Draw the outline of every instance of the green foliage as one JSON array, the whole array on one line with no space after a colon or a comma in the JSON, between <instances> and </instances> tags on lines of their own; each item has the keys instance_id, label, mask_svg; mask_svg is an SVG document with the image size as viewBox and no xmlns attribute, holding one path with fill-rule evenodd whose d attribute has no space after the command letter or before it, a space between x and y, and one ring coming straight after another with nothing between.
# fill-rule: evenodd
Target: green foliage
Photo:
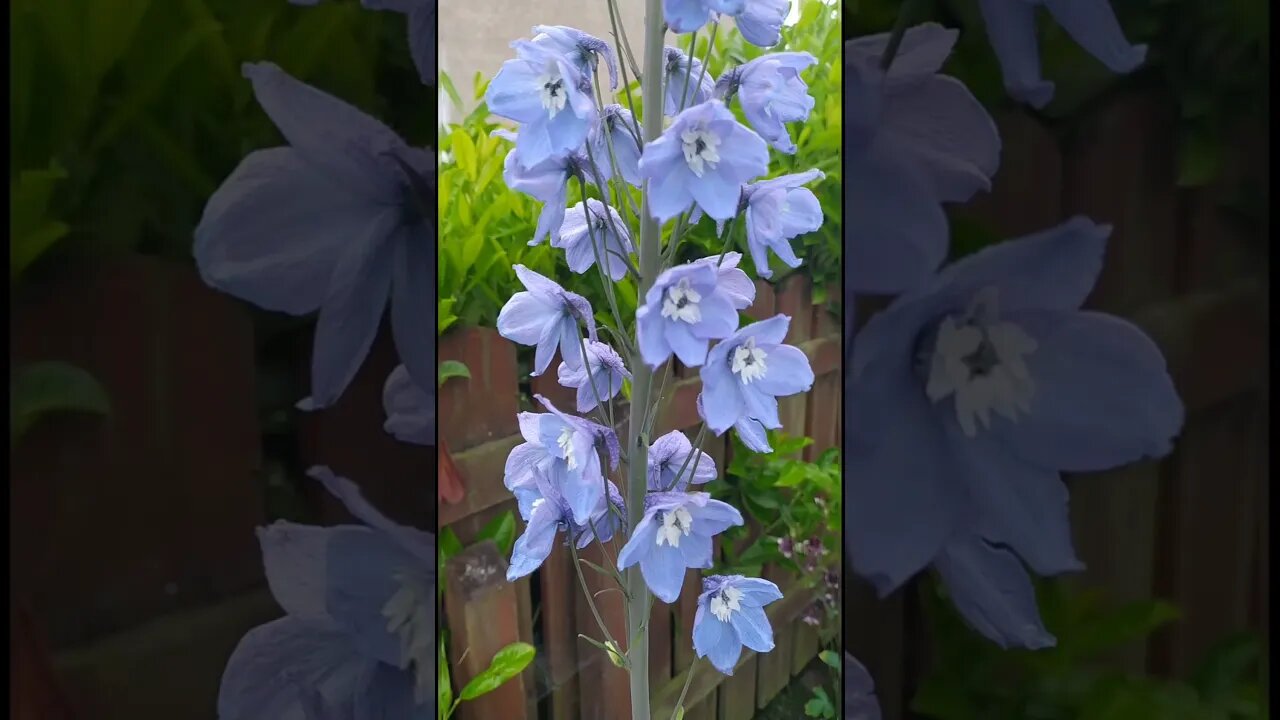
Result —
<instances>
[{"instance_id":1,"label":"green foliage","mask_svg":"<svg viewBox=\"0 0 1280 720\"><path fill-rule=\"evenodd\" d=\"M455 699L452 691L448 658L445 647L445 639L441 637L438 655L438 671L437 712L439 720L445 720L452 716L461 702L472 700L492 692L522 672L534 659L536 652L534 647L528 644L519 642L513 643L499 650L492 659L487 669L478 674L467 683Z\"/></svg>"},{"instance_id":2,"label":"green foliage","mask_svg":"<svg viewBox=\"0 0 1280 720\"><path fill-rule=\"evenodd\" d=\"M469 369L465 364L454 360L447 360L439 363L438 370L438 386L442 385L450 378L458 377L470 379L471 375Z\"/></svg>"},{"instance_id":3,"label":"green foliage","mask_svg":"<svg viewBox=\"0 0 1280 720\"><path fill-rule=\"evenodd\" d=\"M512 143L490 135L501 126L482 103L460 122L440 128L438 142L442 157L439 169L440 245L439 254L439 333L457 324L492 326L503 303L520 288L511 265L524 265L582 293L602 315L609 307L597 280L577 281L548 243L528 248L542 204L505 186L502 177L503 162ZM777 175L818 168L828 177L811 185L827 216L822 229L795 241L805 263L799 270L814 276L814 303L839 299L826 297L826 284L840 281L840 245L841 49L838 16L821 0L803 0L801 21L783 32L783 44L771 50L807 51L819 58L819 64L804 74L817 104L808 123L793 125L799 152L793 157L774 152L771 173ZM720 30L706 71L714 77L732 64L752 59L763 52L743 41L736 31ZM677 259L685 260L721 252L722 245L709 218L685 234ZM634 282L629 277L616 285L619 310L624 318L633 317L637 299ZM638 85L619 92L619 103L643 112ZM463 106L455 80L442 75L441 85L456 105ZM710 33L701 32L696 50L699 58L706 56ZM488 81L479 75L474 80L474 99L481 99ZM744 229L740 223L734 233L738 249L745 249ZM579 187L570 185L568 204L581 200ZM782 265L775 269L779 276L791 271ZM742 265L753 273L749 256Z\"/></svg>"},{"instance_id":4,"label":"green foliage","mask_svg":"<svg viewBox=\"0 0 1280 720\"><path fill-rule=\"evenodd\" d=\"M365 11L356 3L328 3L309 8L256 0L72 0L59 2L16 0L11 4L11 200L15 212L10 241L15 277L44 255L95 256L141 251L183 258L190 256L191 233L210 194L248 151L282 142L252 98L250 86L239 70L244 61L270 60L302 79L376 114L385 95L374 81L389 85L397 75L380 50L387 37L403 37L403 18Z\"/></svg>"},{"instance_id":5,"label":"green foliage","mask_svg":"<svg viewBox=\"0 0 1280 720\"><path fill-rule=\"evenodd\" d=\"M807 701L804 707L806 716L827 719L833 719L837 717L836 709L824 687L818 686L813 689L813 697Z\"/></svg>"},{"instance_id":6,"label":"green foliage","mask_svg":"<svg viewBox=\"0 0 1280 720\"><path fill-rule=\"evenodd\" d=\"M48 361L22 366L11 378L10 414L11 418L11 445L19 440L31 426L46 415L61 412L80 412L106 416L110 411L110 403L105 391L95 378L82 369L64 362Z\"/></svg>"},{"instance_id":7,"label":"green foliage","mask_svg":"<svg viewBox=\"0 0 1280 720\"><path fill-rule=\"evenodd\" d=\"M1105 666L1107 656L1136 642L1145 642L1150 634L1179 617L1175 608L1157 600L1114 606L1103 602L1097 593L1075 590L1065 581L1043 581L1037 585L1044 625L1059 638L1057 647L1039 651L1003 650L969 629L958 616L938 585L922 584L925 609L935 641L936 660L932 671L922 682L912 702L912 711L937 720L1247 720L1266 717L1259 689L1259 639L1251 637L1231 638L1205 660L1193 683L1186 684L1124 673Z\"/></svg>"}]
</instances>

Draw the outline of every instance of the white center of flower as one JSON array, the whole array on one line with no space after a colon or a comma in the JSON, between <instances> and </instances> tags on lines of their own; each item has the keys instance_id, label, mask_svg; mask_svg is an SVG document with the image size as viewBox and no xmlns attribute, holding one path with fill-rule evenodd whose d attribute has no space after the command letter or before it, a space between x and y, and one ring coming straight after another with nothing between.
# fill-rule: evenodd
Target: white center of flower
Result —
<instances>
[{"instance_id":1,"label":"white center of flower","mask_svg":"<svg viewBox=\"0 0 1280 720\"><path fill-rule=\"evenodd\" d=\"M733 587L728 587L712 596L709 603L710 610L715 617L723 622L728 622L733 612L741 610L740 601L743 592Z\"/></svg>"},{"instance_id":2,"label":"white center of flower","mask_svg":"<svg viewBox=\"0 0 1280 720\"><path fill-rule=\"evenodd\" d=\"M991 410L1013 422L1018 422L1019 412L1028 414L1035 387L1024 358L1037 349L1037 343L1016 324L996 321L994 290L979 293L967 314L958 321L953 317L945 318L939 326L937 339L930 362L926 393L932 401L937 402L954 394L957 419L966 437L976 437L979 420L984 428L989 428Z\"/></svg>"},{"instance_id":3,"label":"white center of flower","mask_svg":"<svg viewBox=\"0 0 1280 720\"><path fill-rule=\"evenodd\" d=\"M542 107L548 111L548 117L552 118L565 107L567 100L563 78L554 62L549 62L543 74L536 79Z\"/></svg>"},{"instance_id":4,"label":"white center of flower","mask_svg":"<svg viewBox=\"0 0 1280 720\"><path fill-rule=\"evenodd\" d=\"M760 348L755 346L755 340L752 336L742 345L734 349L731 360L731 371L739 375L744 384L748 384L765 376L767 368L766 363L767 354Z\"/></svg>"},{"instance_id":5,"label":"white center of flower","mask_svg":"<svg viewBox=\"0 0 1280 720\"><path fill-rule=\"evenodd\" d=\"M684 506L680 506L672 510L659 513L660 526L657 532L656 545L660 547L665 543L674 548L679 548L680 537L689 535L691 531L693 520L692 516Z\"/></svg>"},{"instance_id":6,"label":"white center of flower","mask_svg":"<svg viewBox=\"0 0 1280 720\"><path fill-rule=\"evenodd\" d=\"M398 573L394 576L400 587L391 597L380 612L388 621L386 630L398 636L401 647L400 669L413 667L415 680L415 703L425 702L432 682L435 625L434 620L434 592L423 583L419 577L408 573Z\"/></svg>"},{"instance_id":7,"label":"white center of flower","mask_svg":"<svg viewBox=\"0 0 1280 720\"><path fill-rule=\"evenodd\" d=\"M564 454L568 469L574 471L579 465L573 452L572 435L572 429L566 426L562 431L557 440L557 444L559 448Z\"/></svg>"},{"instance_id":8,"label":"white center of flower","mask_svg":"<svg viewBox=\"0 0 1280 720\"><path fill-rule=\"evenodd\" d=\"M705 128L683 130L681 137L684 156L691 171L698 177L702 177L706 168L715 169L716 165L720 160L718 149L721 139Z\"/></svg>"},{"instance_id":9,"label":"white center of flower","mask_svg":"<svg viewBox=\"0 0 1280 720\"><path fill-rule=\"evenodd\" d=\"M691 324L699 323L701 319L699 303L702 295L691 287L687 277L675 285L667 289L662 308L662 317L671 318Z\"/></svg>"}]
</instances>

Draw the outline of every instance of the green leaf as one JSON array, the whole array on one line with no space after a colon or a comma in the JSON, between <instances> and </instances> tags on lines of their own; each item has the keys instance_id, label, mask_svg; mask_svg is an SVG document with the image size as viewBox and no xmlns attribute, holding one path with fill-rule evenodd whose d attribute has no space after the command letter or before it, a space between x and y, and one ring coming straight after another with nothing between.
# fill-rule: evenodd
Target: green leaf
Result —
<instances>
[{"instance_id":1,"label":"green leaf","mask_svg":"<svg viewBox=\"0 0 1280 720\"><path fill-rule=\"evenodd\" d=\"M438 368L438 387L443 385L450 378L458 377L470 379L471 375L469 369L464 363L454 360L447 360L439 363Z\"/></svg>"},{"instance_id":2,"label":"green leaf","mask_svg":"<svg viewBox=\"0 0 1280 720\"><path fill-rule=\"evenodd\" d=\"M440 83L459 111L464 110L463 102L453 82L447 73L441 71L440 76Z\"/></svg>"},{"instance_id":3,"label":"green leaf","mask_svg":"<svg viewBox=\"0 0 1280 720\"><path fill-rule=\"evenodd\" d=\"M1211 649L1194 673L1192 683L1206 701L1216 705L1225 704L1240 683L1248 678L1251 669L1255 667L1261 656L1261 639L1250 633L1241 633L1226 638Z\"/></svg>"},{"instance_id":4,"label":"green leaf","mask_svg":"<svg viewBox=\"0 0 1280 720\"><path fill-rule=\"evenodd\" d=\"M679 705L677 708L674 716L675 720L683 720L685 716L685 710L683 705Z\"/></svg>"},{"instance_id":5,"label":"green leaf","mask_svg":"<svg viewBox=\"0 0 1280 720\"><path fill-rule=\"evenodd\" d=\"M40 418L49 413L78 411L106 416L110 413L110 404L104 389L88 372L65 362L47 361L23 366L11 379L11 442L18 440Z\"/></svg>"},{"instance_id":6,"label":"green leaf","mask_svg":"<svg viewBox=\"0 0 1280 720\"><path fill-rule=\"evenodd\" d=\"M515 539L516 527L514 516L510 510L488 522L477 536L479 540L493 540L502 554L506 555L510 554Z\"/></svg>"},{"instance_id":7,"label":"green leaf","mask_svg":"<svg viewBox=\"0 0 1280 720\"><path fill-rule=\"evenodd\" d=\"M775 483L775 487L794 487L803 483L808 476L808 467L803 464L794 464L785 469Z\"/></svg>"},{"instance_id":8,"label":"green leaf","mask_svg":"<svg viewBox=\"0 0 1280 720\"><path fill-rule=\"evenodd\" d=\"M460 694L461 700L472 700L493 691L525 669L534 660L535 648L529 644L517 642L507 646L496 654L487 669L475 677L465 686Z\"/></svg>"},{"instance_id":9,"label":"green leaf","mask_svg":"<svg viewBox=\"0 0 1280 720\"><path fill-rule=\"evenodd\" d=\"M838 670L842 669L842 665L841 660L838 654L829 650L825 650L819 653L819 658L828 665Z\"/></svg>"},{"instance_id":10,"label":"green leaf","mask_svg":"<svg viewBox=\"0 0 1280 720\"><path fill-rule=\"evenodd\" d=\"M1178 150L1178 185L1182 187L1196 187L1208 184L1216 178L1222 165L1222 142L1204 132L1191 132L1181 139Z\"/></svg>"},{"instance_id":11,"label":"green leaf","mask_svg":"<svg viewBox=\"0 0 1280 720\"><path fill-rule=\"evenodd\" d=\"M438 667L438 680L437 707L439 716L443 718L453 702L452 688L450 682L450 673L444 639L440 639L437 663Z\"/></svg>"}]
</instances>

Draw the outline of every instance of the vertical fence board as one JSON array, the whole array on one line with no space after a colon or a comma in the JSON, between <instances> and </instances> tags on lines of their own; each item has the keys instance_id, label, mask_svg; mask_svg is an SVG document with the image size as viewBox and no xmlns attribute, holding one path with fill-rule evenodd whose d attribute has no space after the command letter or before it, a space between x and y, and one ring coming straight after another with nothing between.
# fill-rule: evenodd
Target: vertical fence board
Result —
<instances>
[{"instance_id":1,"label":"vertical fence board","mask_svg":"<svg viewBox=\"0 0 1280 720\"><path fill-rule=\"evenodd\" d=\"M576 607L584 602L579 596L581 591L572 566L572 557L565 546L557 544L539 571L541 604L539 616L546 658L551 710L550 716L554 720L576 720L578 712L577 664Z\"/></svg>"},{"instance_id":2,"label":"vertical fence board","mask_svg":"<svg viewBox=\"0 0 1280 720\"><path fill-rule=\"evenodd\" d=\"M630 695L629 678L625 670L612 664L603 650L579 638L577 646L579 675L581 718L616 717L624 720L629 715ZM621 649L625 650L628 644L623 597L619 591L600 592L608 588L615 588L615 583L584 564L583 572L586 583L607 628ZM601 642L605 639L586 601L577 604L577 619L578 633L589 636ZM579 551L580 557L603 567L609 564L597 543Z\"/></svg>"},{"instance_id":3,"label":"vertical fence board","mask_svg":"<svg viewBox=\"0 0 1280 720\"><path fill-rule=\"evenodd\" d=\"M486 668L495 654L504 647L519 640L518 603L515 586L505 580L507 564L492 541L484 541L458 554L446 563L447 577L445 611L450 631L450 657L453 661L455 687L459 690ZM459 705L457 715L460 720L487 720L498 717L521 718L526 713L527 701L525 681L521 674L489 693Z\"/></svg>"},{"instance_id":4,"label":"vertical fence board","mask_svg":"<svg viewBox=\"0 0 1280 720\"><path fill-rule=\"evenodd\" d=\"M776 628L774 634L775 646L772 651L759 656L758 666L759 670L756 688L756 707L763 708L789 683L792 673L792 657L795 632L795 622L788 625ZM773 565L764 567L763 578L772 581L781 588L786 587L790 578L787 572Z\"/></svg>"}]
</instances>

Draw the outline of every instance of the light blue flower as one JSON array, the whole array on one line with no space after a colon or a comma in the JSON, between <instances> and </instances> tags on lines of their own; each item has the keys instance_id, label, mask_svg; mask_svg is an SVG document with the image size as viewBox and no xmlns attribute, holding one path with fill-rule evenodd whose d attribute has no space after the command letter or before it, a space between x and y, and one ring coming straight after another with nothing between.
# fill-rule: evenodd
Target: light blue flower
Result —
<instances>
[{"instance_id":1,"label":"light blue flower","mask_svg":"<svg viewBox=\"0 0 1280 720\"><path fill-rule=\"evenodd\" d=\"M714 459L701 450L696 450L684 433L678 430L674 430L656 439L650 447L647 458L647 485L650 492L669 491L685 491L690 484L702 484L717 478L717 471ZM683 473L677 483L676 474L683 469Z\"/></svg>"},{"instance_id":2,"label":"light blue flower","mask_svg":"<svg viewBox=\"0 0 1280 720\"><path fill-rule=\"evenodd\" d=\"M888 40L887 33L846 42L844 175L847 290L871 294L895 294L921 286L931 278L948 253L949 225L941 203L966 202L979 190L988 190L999 163L1001 143L995 124L985 109L958 80L936 74L955 43L957 32L929 23L908 29L887 75L878 66Z\"/></svg>"},{"instance_id":3,"label":"light blue flower","mask_svg":"<svg viewBox=\"0 0 1280 720\"><path fill-rule=\"evenodd\" d=\"M818 61L808 52L781 52L764 55L726 72L716 81L715 96L727 100L734 96L738 98L749 125L773 147L787 154L795 154L796 147L787 130L786 123L807 120L816 101L808 93L808 86L800 76L800 72Z\"/></svg>"},{"instance_id":4,"label":"light blue flower","mask_svg":"<svg viewBox=\"0 0 1280 720\"><path fill-rule=\"evenodd\" d=\"M869 672L854 656L846 652L844 656L844 710L843 719L848 720L881 720L882 716L880 705L876 696L874 682Z\"/></svg>"},{"instance_id":5,"label":"light blue flower","mask_svg":"<svg viewBox=\"0 0 1280 720\"><path fill-rule=\"evenodd\" d=\"M578 549L586 548L598 535L601 542L608 542L614 534L625 526L625 512L624 501L618 488L611 482L607 482L607 493L602 491L587 517L581 522L576 521L568 502L554 482L539 470L534 470L532 484L515 489L521 514L526 523L525 530L514 544L512 557L507 572L508 582L528 575L541 566L553 548L556 535L563 530L567 535L566 541L573 542Z\"/></svg>"},{"instance_id":6,"label":"light blue flower","mask_svg":"<svg viewBox=\"0 0 1280 720\"><path fill-rule=\"evenodd\" d=\"M769 444L766 428L756 419L744 416L734 423L733 427L740 439L747 448L757 453L772 453L773 449ZM706 415L702 392L696 398L696 404L699 417L706 421Z\"/></svg>"},{"instance_id":7,"label":"light blue flower","mask_svg":"<svg viewBox=\"0 0 1280 720\"><path fill-rule=\"evenodd\" d=\"M949 267L923 289L901 296L860 331L845 386L850 414L845 428L846 538L853 567L885 596L931 562L939 570L960 613L977 629L1001 646L1043 647L1054 643L1038 618L1032 586L1022 563L1043 577L1082 569L1071 543L1067 490L1059 473L1103 470L1142 458L1166 455L1182 426L1183 409L1158 348L1137 327L1115 317L1079 309L1098 278L1110 229L1078 216L1060 226L986 249Z\"/></svg>"},{"instance_id":8,"label":"light blue flower","mask_svg":"<svg viewBox=\"0 0 1280 720\"><path fill-rule=\"evenodd\" d=\"M617 103L604 106L600 119L592 129L588 139L591 149L591 156L600 167L603 175L606 168L611 176L615 161L618 172L627 183L639 188L641 180L638 166L641 153L641 148L635 133L635 122L632 114ZM610 145L614 153L610 157Z\"/></svg>"},{"instance_id":9,"label":"light blue flower","mask_svg":"<svg viewBox=\"0 0 1280 720\"><path fill-rule=\"evenodd\" d=\"M213 287L268 310L303 315L319 310L311 363L311 396L299 405L305 409L328 407L340 397L367 356L387 306L391 304L391 328L400 358L420 386L435 385L435 322L434 155L409 146L382 123L340 100L300 82L269 62L243 66L259 103L289 144L250 153L210 198L195 232L194 257L203 280Z\"/></svg>"},{"instance_id":10,"label":"light blue flower","mask_svg":"<svg viewBox=\"0 0 1280 720\"><path fill-rule=\"evenodd\" d=\"M564 26L538 25L533 27L533 43L550 47L571 61L583 76L590 78L596 72L597 58L604 59L608 71L611 89L617 89L617 72L615 56L612 47L606 42L575 28Z\"/></svg>"},{"instance_id":11,"label":"light blue flower","mask_svg":"<svg viewBox=\"0 0 1280 720\"><path fill-rule=\"evenodd\" d=\"M766 580L735 575L724 576L714 575L703 578L703 591L699 597L693 628L693 644L698 657L707 657L715 668L726 675L732 675L743 646L760 653L772 651L774 644L771 625L763 607L782 598L782 593L775 584Z\"/></svg>"},{"instance_id":12,"label":"light blue flower","mask_svg":"<svg viewBox=\"0 0 1280 720\"><path fill-rule=\"evenodd\" d=\"M989 39L1000 63L1004 85L1011 97L1040 109L1050 102L1054 93L1054 83L1042 79L1035 17L1037 4L1045 6L1054 18L1082 47L1115 73L1128 73L1140 66L1146 58L1146 45L1132 45L1125 37L1109 0L980 0L979 4L986 26Z\"/></svg>"},{"instance_id":13,"label":"light blue flower","mask_svg":"<svg viewBox=\"0 0 1280 720\"><path fill-rule=\"evenodd\" d=\"M576 368L562 362L558 369L558 379L561 386L577 389L576 399L578 412L586 413L617 396L622 389L623 381L631 379L631 374L626 368L622 358L613 348L604 343L588 339L585 343L586 364L579 363Z\"/></svg>"},{"instance_id":14,"label":"light blue flower","mask_svg":"<svg viewBox=\"0 0 1280 720\"><path fill-rule=\"evenodd\" d=\"M742 297L742 282L724 282L720 272L714 264L700 260L664 270L646 294L644 304L637 309L637 340L643 361L655 368L665 362L673 352L688 368L702 365L710 340L729 336L738 326L738 310L749 306L752 300ZM728 267L728 271L746 275L740 270ZM749 279L745 283L750 286L754 298L754 288Z\"/></svg>"},{"instance_id":15,"label":"light blue flower","mask_svg":"<svg viewBox=\"0 0 1280 720\"><path fill-rule=\"evenodd\" d=\"M695 57L690 70L690 60L686 54L677 48L666 45L664 52L665 65L664 90L664 115L675 116L681 111L702 103L712 98L714 90L714 79L709 72L705 72L702 62Z\"/></svg>"},{"instance_id":16,"label":"light blue flower","mask_svg":"<svg viewBox=\"0 0 1280 720\"><path fill-rule=\"evenodd\" d=\"M590 78L582 73L575 62L561 53L556 43L519 40L512 43L517 52L516 58L505 61L486 89L485 100L490 112L520 123L515 149L517 163L526 168L532 168L551 158L572 153L581 149L597 113Z\"/></svg>"},{"instance_id":17,"label":"light blue flower","mask_svg":"<svg viewBox=\"0 0 1280 720\"><path fill-rule=\"evenodd\" d=\"M526 290L514 294L500 310L496 324L499 334L515 343L537 347L532 375L539 375L547 368L558 346L563 361L571 367L577 367L581 362L579 322L586 325L589 339L596 339L596 326L590 303L581 296L566 290L553 281L517 263L513 268L518 278Z\"/></svg>"},{"instance_id":18,"label":"light blue flower","mask_svg":"<svg viewBox=\"0 0 1280 720\"><path fill-rule=\"evenodd\" d=\"M616 468L620 449L616 435L612 430L586 419L563 413L541 395L534 396L549 412L545 413L522 412L518 414L519 427L525 442L513 448L507 459L504 474L504 485L514 492L534 485L535 477L540 474L553 484L572 511L576 522L585 523L597 506L603 494L605 484L598 449L601 445L610 453L610 467Z\"/></svg>"},{"instance_id":19,"label":"light blue flower","mask_svg":"<svg viewBox=\"0 0 1280 720\"><path fill-rule=\"evenodd\" d=\"M781 40L781 28L788 14L792 0L745 0L742 11L734 15L735 25L745 40L754 45L761 47L770 47L776 45Z\"/></svg>"},{"instance_id":20,"label":"light blue flower","mask_svg":"<svg viewBox=\"0 0 1280 720\"><path fill-rule=\"evenodd\" d=\"M823 210L816 197L804 184L826 177L821 171L811 170L803 173L791 174L747 185L742 192L745 200L746 240L758 274L765 279L772 276L767 253L770 248L789 267L796 268L802 263L789 242L794 238L818 230L824 221Z\"/></svg>"},{"instance_id":21,"label":"light blue flower","mask_svg":"<svg viewBox=\"0 0 1280 720\"><path fill-rule=\"evenodd\" d=\"M628 269L626 260L634 251L628 228L617 211L594 198L588 198L585 209L582 202L577 203L566 212L558 234L551 241L552 246L564 250L568 267L573 272L581 274L590 270L599 255L610 278L616 282L625 276Z\"/></svg>"},{"instance_id":22,"label":"light blue flower","mask_svg":"<svg viewBox=\"0 0 1280 720\"><path fill-rule=\"evenodd\" d=\"M812 386L814 375L807 356L796 347L782 344L788 330L790 318L780 314L772 318L745 326L714 347L700 371L703 387L703 407L708 428L719 435L746 418L756 419L765 428L781 428L776 398L808 391Z\"/></svg>"},{"instance_id":23,"label":"light blue flower","mask_svg":"<svg viewBox=\"0 0 1280 720\"><path fill-rule=\"evenodd\" d=\"M710 100L681 112L663 133L644 147L639 166L642 177L648 181L650 213L663 223L695 205L715 220L727 220L738 213L742 184L766 174L768 167L768 146L757 134L737 121L731 112L719 100Z\"/></svg>"},{"instance_id":24,"label":"light blue flower","mask_svg":"<svg viewBox=\"0 0 1280 720\"><path fill-rule=\"evenodd\" d=\"M435 544L433 535L393 523L366 502L355 485L324 468L313 468L308 474L322 482L364 524L315 527L280 521L258 530L268 585L287 615L249 631L235 648L223 673L217 703L221 720L255 720L266 717L308 717L302 713L346 711L342 717L400 717L412 720L427 720L435 681Z\"/></svg>"},{"instance_id":25,"label":"light blue flower","mask_svg":"<svg viewBox=\"0 0 1280 720\"><path fill-rule=\"evenodd\" d=\"M434 392L425 391L415 383L404 366L397 366L385 381L383 392L383 403L386 416L384 430L403 442L427 446L436 446L436 412Z\"/></svg>"},{"instance_id":26,"label":"light blue flower","mask_svg":"<svg viewBox=\"0 0 1280 720\"><path fill-rule=\"evenodd\" d=\"M600 183L608 183L612 169L606 165L599 167L599 176L595 174L587 156L579 152L551 157L531 167L521 165L515 149L509 151L504 160L503 178L508 188L527 194L543 203L533 238L527 244L535 247L549 235L553 242L557 240L564 221L570 180L578 179L600 187ZM519 134L501 129L493 131L492 135L516 142Z\"/></svg>"},{"instance_id":27,"label":"light blue flower","mask_svg":"<svg viewBox=\"0 0 1280 720\"><path fill-rule=\"evenodd\" d=\"M638 562L647 585L657 598L673 604L679 596L687 568L703 569L712 567L712 537L733 526L741 526L744 521L738 510L723 502L711 499L706 492L651 492L646 495L644 515L618 556L618 569L625 570Z\"/></svg>"},{"instance_id":28,"label":"light blue flower","mask_svg":"<svg viewBox=\"0 0 1280 720\"><path fill-rule=\"evenodd\" d=\"M663 0L663 11L664 19L668 27L677 34L690 33L700 29L710 21L714 13L721 13L731 15L742 12L747 0Z\"/></svg>"}]
</instances>

